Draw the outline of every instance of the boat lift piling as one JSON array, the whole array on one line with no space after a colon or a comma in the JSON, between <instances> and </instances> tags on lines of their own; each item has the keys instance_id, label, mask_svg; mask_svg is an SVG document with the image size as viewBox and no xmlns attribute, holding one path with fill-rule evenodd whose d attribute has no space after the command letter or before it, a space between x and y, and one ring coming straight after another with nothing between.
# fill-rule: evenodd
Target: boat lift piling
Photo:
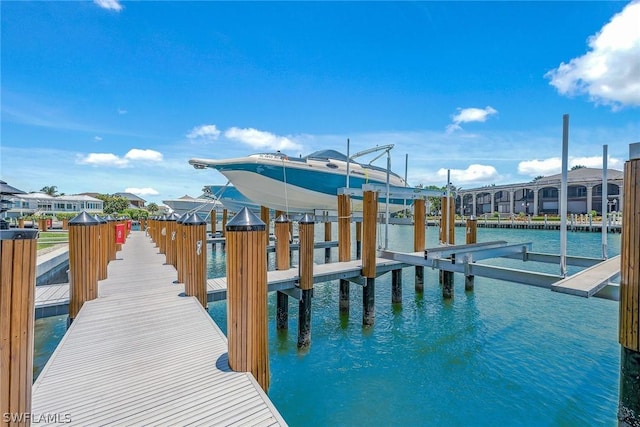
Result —
<instances>
[{"instance_id":1,"label":"boat lift piling","mask_svg":"<svg viewBox=\"0 0 640 427\"><path fill-rule=\"evenodd\" d=\"M289 234L289 227L290 221L284 214L280 214L274 221L276 253L276 270L289 270L291 263L291 256ZM278 330L284 330L288 329L288 294L277 290L276 326Z\"/></svg>"},{"instance_id":2,"label":"boat lift piling","mask_svg":"<svg viewBox=\"0 0 640 427\"><path fill-rule=\"evenodd\" d=\"M312 215L306 214L299 220L299 239L300 243L299 252L299 286L301 291L299 303L298 332L298 337L297 344L298 348L306 348L310 345L311 337L311 308L313 292L313 266L314 244L314 219Z\"/></svg>"},{"instance_id":3,"label":"boat lift piling","mask_svg":"<svg viewBox=\"0 0 640 427\"><path fill-rule=\"evenodd\" d=\"M338 194L338 262L345 262L351 260L351 221L350 198L349 194ZM348 280L344 279L340 279L339 286L339 311L341 315L349 315L349 307L350 285Z\"/></svg>"},{"instance_id":4,"label":"boat lift piling","mask_svg":"<svg viewBox=\"0 0 640 427\"><path fill-rule=\"evenodd\" d=\"M329 243L332 239L332 224L328 218L328 212L325 212L324 225L324 241ZM324 251L324 263L331 263L331 247L326 247Z\"/></svg>"},{"instance_id":5,"label":"boat lift piling","mask_svg":"<svg viewBox=\"0 0 640 427\"><path fill-rule=\"evenodd\" d=\"M414 200L414 251L422 251L426 248L425 237L426 202L424 198ZM420 293L424 291L424 266L415 266L415 291Z\"/></svg>"},{"instance_id":6,"label":"boat lift piling","mask_svg":"<svg viewBox=\"0 0 640 427\"><path fill-rule=\"evenodd\" d=\"M363 227L362 268L362 274L365 278L365 284L363 288L363 326L368 327L373 326L375 318L375 289L376 267L376 241L377 221L378 199L378 193L370 190L363 191Z\"/></svg>"},{"instance_id":7,"label":"boat lift piling","mask_svg":"<svg viewBox=\"0 0 640 427\"><path fill-rule=\"evenodd\" d=\"M477 219L473 216L468 218L466 222L466 244L468 245L477 243ZM474 276L465 271L465 291L473 291L474 285Z\"/></svg>"}]
</instances>

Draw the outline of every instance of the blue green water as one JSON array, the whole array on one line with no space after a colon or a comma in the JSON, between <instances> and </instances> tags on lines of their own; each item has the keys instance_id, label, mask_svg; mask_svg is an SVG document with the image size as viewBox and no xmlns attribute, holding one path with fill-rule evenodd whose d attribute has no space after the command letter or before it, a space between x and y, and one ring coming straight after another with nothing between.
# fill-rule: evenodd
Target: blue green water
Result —
<instances>
[{"instance_id":1,"label":"blue green water","mask_svg":"<svg viewBox=\"0 0 640 427\"><path fill-rule=\"evenodd\" d=\"M403 305L391 305L390 274L376 279L376 319L373 328L362 328L362 288L351 285L351 312L346 318L338 315L338 286L336 282L316 285L314 289L311 348L302 352L297 349L297 303L290 298L289 330L282 333L275 330L275 293L269 296L271 386L268 394L287 422L295 426L320 425L390 425L479 426L512 425L589 426L616 425L619 365L619 346L617 342L618 306L616 302L594 298L586 299L552 292L545 289L476 277L474 292L465 292L463 276L455 275L455 294L453 300L443 301L436 271L425 269L425 291L418 296L414 290L412 267L403 271ZM480 228L477 241L504 240L513 243L533 241L533 251L559 254L559 232ZM36 362L41 367L63 334L65 317L37 321ZM596 233L568 233L568 251L569 255L598 256L601 252L601 235ZM413 236L411 227L391 226L389 248L399 250L411 250ZM210 276L224 275L224 253L219 250L210 254ZM210 304L209 314L226 331L226 302ZM510 266L559 273L559 266L498 260ZM609 235L609 256L619 253L620 235ZM427 247L436 246L437 230L431 227L427 233ZM457 229L456 242L464 242L464 229ZM323 263L324 250L316 250L316 262Z\"/></svg>"}]
</instances>

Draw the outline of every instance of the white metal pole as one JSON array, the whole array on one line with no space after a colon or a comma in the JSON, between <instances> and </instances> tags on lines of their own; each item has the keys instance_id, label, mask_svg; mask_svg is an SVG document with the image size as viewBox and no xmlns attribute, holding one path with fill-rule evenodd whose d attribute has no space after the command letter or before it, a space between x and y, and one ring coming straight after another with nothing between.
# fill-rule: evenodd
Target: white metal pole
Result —
<instances>
[{"instance_id":1,"label":"white metal pole","mask_svg":"<svg viewBox=\"0 0 640 427\"><path fill-rule=\"evenodd\" d=\"M405 175L404 173L405 187L409 186L408 185L407 181L408 175L408 153L406 153L405 156ZM406 199L404 199L403 202L403 208L405 212L406 210Z\"/></svg>"},{"instance_id":2,"label":"white metal pole","mask_svg":"<svg viewBox=\"0 0 640 427\"><path fill-rule=\"evenodd\" d=\"M385 245L384 247L386 251L388 248L388 237L389 215L389 207L390 199L389 201L390 193L390 179L391 161L390 152L388 149L387 154L387 162L386 185L386 201L385 224Z\"/></svg>"},{"instance_id":3,"label":"white metal pole","mask_svg":"<svg viewBox=\"0 0 640 427\"><path fill-rule=\"evenodd\" d=\"M447 204L447 208L446 212L444 212L445 217L445 221L443 221L443 223L446 229L445 232L446 232L445 237L446 235L446 244L449 245L450 241L450 234L449 230L450 230L448 222L450 217L450 211L451 207L450 198L450 169L448 169L447 174L447 189L446 194Z\"/></svg>"},{"instance_id":4,"label":"white metal pole","mask_svg":"<svg viewBox=\"0 0 640 427\"><path fill-rule=\"evenodd\" d=\"M603 145L603 160L602 183L602 198L601 202L602 218L602 225L601 229L602 235L602 258L607 260L607 226L605 220L607 214L608 196L607 167L608 169L608 145Z\"/></svg>"},{"instance_id":5,"label":"white metal pole","mask_svg":"<svg viewBox=\"0 0 640 427\"><path fill-rule=\"evenodd\" d=\"M347 156L346 175L346 187L349 188L350 186L350 141L348 137L347 142Z\"/></svg>"},{"instance_id":6,"label":"white metal pole","mask_svg":"<svg viewBox=\"0 0 640 427\"><path fill-rule=\"evenodd\" d=\"M569 115L564 113L563 118L562 158L562 175L560 197L560 213L561 217L560 240L560 274L565 278L567 273L566 262L567 238L567 192L568 170L568 149L569 127Z\"/></svg>"}]
</instances>

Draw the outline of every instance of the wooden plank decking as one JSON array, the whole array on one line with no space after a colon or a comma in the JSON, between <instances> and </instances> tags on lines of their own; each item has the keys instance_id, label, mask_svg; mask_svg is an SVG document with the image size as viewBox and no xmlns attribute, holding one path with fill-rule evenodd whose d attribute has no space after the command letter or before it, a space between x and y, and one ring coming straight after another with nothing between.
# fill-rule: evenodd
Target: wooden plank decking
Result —
<instances>
[{"instance_id":1,"label":"wooden plank decking","mask_svg":"<svg viewBox=\"0 0 640 427\"><path fill-rule=\"evenodd\" d=\"M181 296L183 286L175 284L176 274L172 267L164 264L164 259L141 232L132 232L117 260L109 263L109 278L99 283L99 298L85 304L34 384L32 413L37 414L59 414L58 421L71 421L68 425L287 425L250 373L232 372L227 365L227 339L195 298ZM59 289L50 291L53 298L60 298Z\"/></svg>"},{"instance_id":2,"label":"wooden plank decking","mask_svg":"<svg viewBox=\"0 0 640 427\"><path fill-rule=\"evenodd\" d=\"M597 293L606 286L611 279L620 273L620 255L608 259L593 266L577 273L553 284L551 288L553 291L575 295L583 297L591 297Z\"/></svg>"}]
</instances>

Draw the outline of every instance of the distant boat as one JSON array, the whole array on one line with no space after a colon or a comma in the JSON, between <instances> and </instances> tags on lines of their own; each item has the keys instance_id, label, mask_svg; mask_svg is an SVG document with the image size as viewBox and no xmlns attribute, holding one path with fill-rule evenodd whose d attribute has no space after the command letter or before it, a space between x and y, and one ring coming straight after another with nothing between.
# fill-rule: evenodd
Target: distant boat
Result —
<instances>
[{"instance_id":1,"label":"distant boat","mask_svg":"<svg viewBox=\"0 0 640 427\"><path fill-rule=\"evenodd\" d=\"M225 176L239 192L258 205L289 212L313 212L319 210L335 210L337 206L337 192L339 188L346 187L347 165L349 165L349 188L360 188L364 184L386 184L388 175L390 185L404 187L406 182L398 175L384 168L368 164L358 163L352 159L358 156L378 151L389 151L394 145L389 145L355 153L348 162L347 156L334 150L321 150L302 158L290 157L281 152L252 154L246 157L219 160L194 158L188 162L197 169L214 168ZM404 208L403 200L390 200L390 211L396 211ZM362 210L362 203L358 198L352 197L353 203L352 209L358 211Z\"/></svg>"},{"instance_id":2,"label":"distant boat","mask_svg":"<svg viewBox=\"0 0 640 427\"><path fill-rule=\"evenodd\" d=\"M177 213L181 215L188 212L191 213L195 212L207 215L214 209L221 209L221 203L213 199L201 197L196 198L186 195L176 199L163 200L163 203Z\"/></svg>"}]
</instances>

